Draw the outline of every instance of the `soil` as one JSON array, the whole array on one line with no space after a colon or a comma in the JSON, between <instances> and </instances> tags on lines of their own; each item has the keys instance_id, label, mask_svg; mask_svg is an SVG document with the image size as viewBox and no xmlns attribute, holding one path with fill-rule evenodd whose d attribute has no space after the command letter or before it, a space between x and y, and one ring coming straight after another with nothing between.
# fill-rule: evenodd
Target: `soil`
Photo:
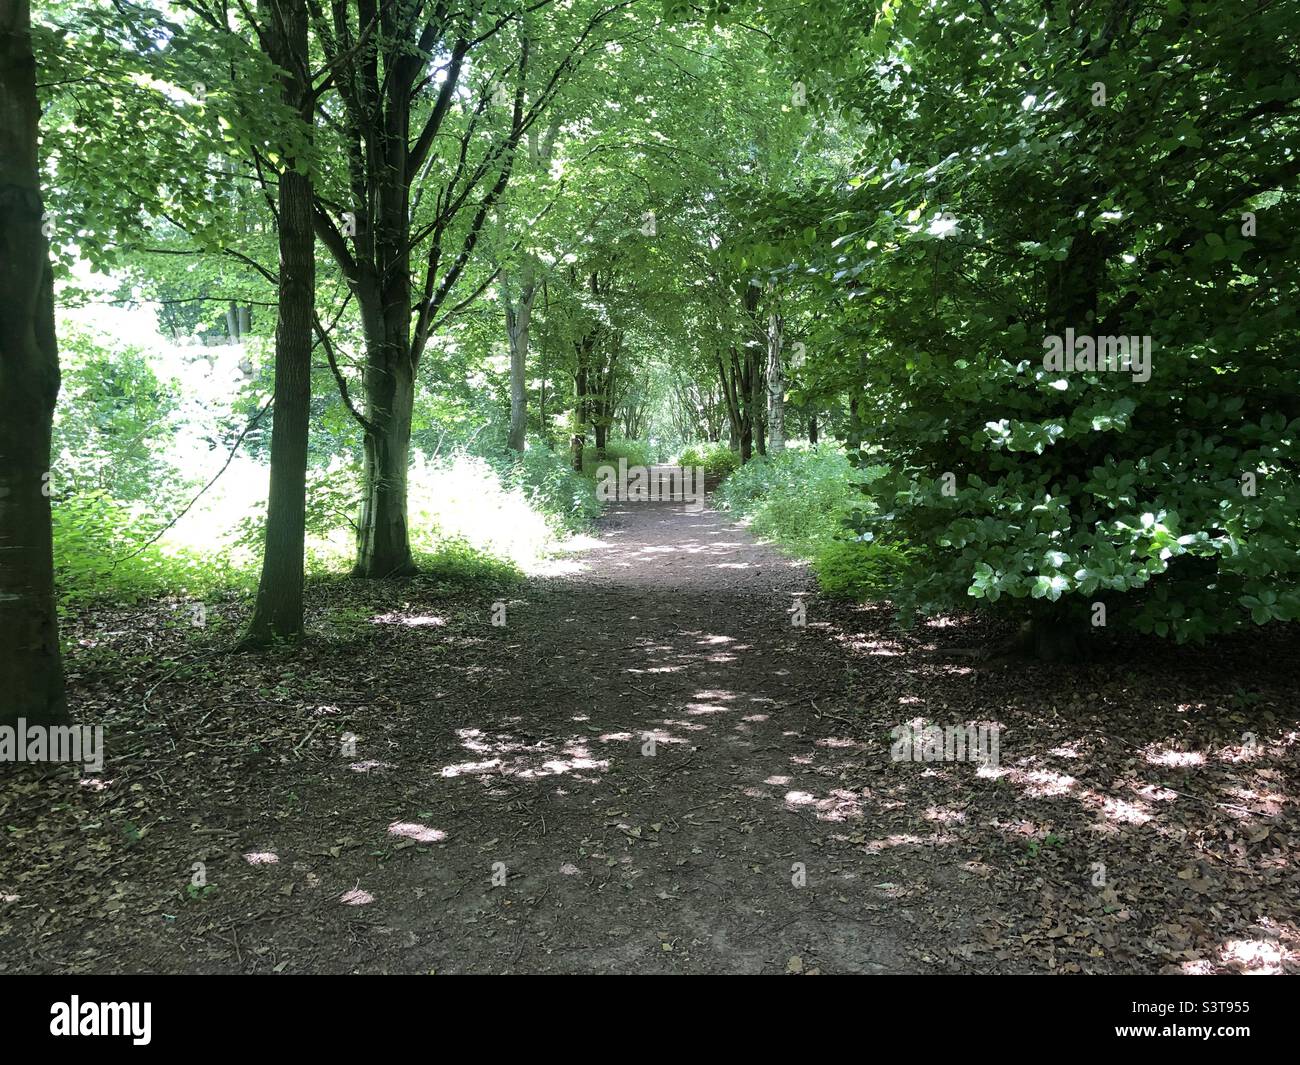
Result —
<instances>
[{"instance_id":1,"label":"soil","mask_svg":"<svg viewBox=\"0 0 1300 1065\"><path fill-rule=\"evenodd\" d=\"M106 725L105 771L9 765L0 770L0 972L580 972L585 973L1300 972L1300 880L1294 874L1298 659L1293 639L1227 641L1211 651L1107 643L1087 665L982 662L963 651L999 635L986 621L952 616L902 632L887 607L843 605L815 596L809 572L714 511L635 502L615 505L565 572L486 594L462 590L435 574L401 582L331 581L311 586L312 639L303 648L259 656L226 653L246 616L240 603L209 605L209 628L194 630L184 601L96 611L71 620L70 689L81 720ZM898 728L908 723L1000 726L997 761L896 761Z\"/></svg>"}]
</instances>

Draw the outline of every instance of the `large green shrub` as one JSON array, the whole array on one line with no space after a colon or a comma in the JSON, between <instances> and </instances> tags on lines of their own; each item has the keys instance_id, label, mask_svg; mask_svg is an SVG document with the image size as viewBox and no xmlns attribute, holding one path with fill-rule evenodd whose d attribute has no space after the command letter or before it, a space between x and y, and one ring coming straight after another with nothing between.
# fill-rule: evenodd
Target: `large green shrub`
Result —
<instances>
[{"instance_id":1,"label":"large green shrub","mask_svg":"<svg viewBox=\"0 0 1300 1065\"><path fill-rule=\"evenodd\" d=\"M789 449L777 455L756 458L729 476L718 491L721 504L747 520L754 531L796 555L810 560L822 591L833 596L860 600L891 597L902 582L908 566L908 552L896 543L866 534L866 538L854 538L848 524L863 508L862 485L885 475L884 467L855 468L840 448L830 443L808 450Z\"/></svg>"},{"instance_id":2,"label":"large green shrub","mask_svg":"<svg viewBox=\"0 0 1300 1065\"><path fill-rule=\"evenodd\" d=\"M754 458L724 480L717 497L723 506L746 518L755 532L773 540L803 556L811 557L821 545L845 534L845 522L864 504L859 486L878 471L860 471L854 468L840 448L831 443L809 450L788 449L776 455Z\"/></svg>"},{"instance_id":3,"label":"large green shrub","mask_svg":"<svg viewBox=\"0 0 1300 1065\"><path fill-rule=\"evenodd\" d=\"M68 323L60 337L61 391L54 419L52 446L51 495L57 501L85 492L99 492L118 502L151 501L157 510L164 510L167 494L182 487L182 479L167 456L178 430L181 392L178 382L160 380L145 352L135 347L121 344Z\"/></svg>"},{"instance_id":4,"label":"large green shrub","mask_svg":"<svg viewBox=\"0 0 1300 1065\"><path fill-rule=\"evenodd\" d=\"M690 445L681 451L675 459L676 464L685 467L702 467L708 476L727 476L741 467L740 455L722 442L705 442Z\"/></svg>"},{"instance_id":5,"label":"large green shrub","mask_svg":"<svg viewBox=\"0 0 1300 1065\"><path fill-rule=\"evenodd\" d=\"M56 587L62 604L99 601L129 602L164 596L200 599L216 590L234 587L252 588L253 573L232 569L223 556L180 550L170 550L157 543L148 543L149 535L139 521L137 508L112 499L104 492L86 491L58 500L52 509Z\"/></svg>"},{"instance_id":6,"label":"large green shrub","mask_svg":"<svg viewBox=\"0 0 1300 1065\"><path fill-rule=\"evenodd\" d=\"M905 1L862 23L857 11L826 6L788 30L796 61L827 60L831 93L878 131L864 147L851 189L827 190L817 212L822 278L844 296L835 341L810 351L808 372L846 379L860 431L879 441L890 473L868 487L879 512L862 527L905 537L918 553L904 604L931 613L981 601L1069 642L1097 623L1186 640L1262 622L1300 619L1300 277L1295 104L1300 94L1291 53L1294 7L1191 4L1061 6L1009 0L974 14L967 0ZM1116 370L1054 360L1066 339L1136 338L1151 364Z\"/></svg>"}]
</instances>

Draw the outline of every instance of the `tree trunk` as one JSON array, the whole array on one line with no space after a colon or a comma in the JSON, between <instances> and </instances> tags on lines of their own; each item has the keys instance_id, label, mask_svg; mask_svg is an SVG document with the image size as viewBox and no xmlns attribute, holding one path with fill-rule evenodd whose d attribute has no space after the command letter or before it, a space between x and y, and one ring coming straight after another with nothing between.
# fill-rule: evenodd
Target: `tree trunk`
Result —
<instances>
[{"instance_id":1,"label":"tree trunk","mask_svg":"<svg viewBox=\"0 0 1300 1065\"><path fill-rule=\"evenodd\" d=\"M808 437L810 446L816 446L818 442L818 422L816 413L813 412L808 414Z\"/></svg>"},{"instance_id":2,"label":"tree trunk","mask_svg":"<svg viewBox=\"0 0 1300 1065\"><path fill-rule=\"evenodd\" d=\"M744 346L744 388L744 418L750 442L750 454L766 455L766 443L764 432L766 401L765 371L766 363L764 352L766 341L765 331L757 314L762 288L751 282L746 287L742 296L742 308L746 317L747 340Z\"/></svg>"},{"instance_id":3,"label":"tree trunk","mask_svg":"<svg viewBox=\"0 0 1300 1065\"><path fill-rule=\"evenodd\" d=\"M772 452L779 453L785 449L784 409L785 403L785 378L781 355L783 336L783 317L775 308L769 315L768 333L767 368L769 446Z\"/></svg>"},{"instance_id":4,"label":"tree trunk","mask_svg":"<svg viewBox=\"0 0 1300 1065\"><path fill-rule=\"evenodd\" d=\"M742 435L738 396L738 385L733 375L729 376L721 352L715 350L715 361L719 376L728 423L729 443L731 450L739 452ZM733 345L731 362L734 370L736 363L735 350Z\"/></svg>"},{"instance_id":5,"label":"tree trunk","mask_svg":"<svg viewBox=\"0 0 1300 1065\"><path fill-rule=\"evenodd\" d=\"M1079 627L1070 611L1063 607L1056 611L1037 610L1020 627L1007 646L996 649L995 654L1005 653L1032 657L1044 662L1065 663L1078 661L1082 654L1078 636Z\"/></svg>"},{"instance_id":6,"label":"tree trunk","mask_svg":"<svg viewBox=\"0 0 1300 1065\"><path fill-rule=\"evenodd\" d=\"M367 417L370 424L364 435L365 462L364 473L365 496L363 500L358 539L358 557L352 573L354 577L378 578L413 575L416 571L410 550L407 520L407 495L410 436L414 402L414 378L406 361L398 360L385 372L377 372L368 367L365 380Z\"/></svg>"},{"instance_id":7,"label":"tree trunk","mask_svg":"<svg viewBox=\"0 0 1300 1065\"><path fill-rule=\"evenodd\" d=\"M280 260L270 481L263 563L254 613L241 648L250 649L301 637L303 629L303 585L305 526L305 486L307 465L315 279L313 193L310 178L290 159L279 176L278 199ZM286 101L307 124L311 121L310 90L294 72L308 69L308 21L305 0L263 0L271 57L282 69Z\"/></svg>"},{"instance_id":8,"label":"tree trunk","mask_svg":"<svg viewBox=\"0 0 1300 1065\"><path fill-rule=\"evenodd\" d=\"M586 438L585 432L588 419L589 399L589 371L588 360L590 349L590 338L584 337L575 343L576 364L575 373L575 391L574 432L571 440L572 452L572 468L577 472L582 473Z\"/></svg>"},{"instance_id":9,"label":"tree trunk","mask_svg":"<svg viewBox=\"0 0 1300 1065\"><path fill-rule=\"evenodd\" d=\"M0 724L63 722L68 719L54 595L52 530L49 492L52 417L60 383L54 316L52 273L44 231L37 158L39 106L36 95L28 0L0 0L0 411L0 632Z\"/></svg>"},{"instance_id":10,"label":"tree trunk","mask_svg":"<svg viewBox=\"0 0 1300 1065\"><path fill-rule=\"evenodd\" d=\"M532 265L525 266L517 304L511 291L508 276L503 273L501 284L501 294L505 309L506 325L510 354L510 425L507 448L522 453L526 445L527 413L526 368L531 316L536 290Z\"/></svg>"},{"instance_id":11,"label":"tree trunk","mask_svg":"<svg viewBox=\"0 0 1300 1065\"><path fill-rule=\"evenodd\" d=\"M400 173L388 180L397 183L378 198L383 211L375 232L376 257L381 266L359 295L365 338L366 357L363 379L365 401L363 498L358 529L358 548L352 576L360 578L409 577L417 572L410 549L407 515L409 453L414 404L417 356L412 344L410 311L412 292L409 246L408 190L403 186ZM405 143L405 129L398 131L393 143ZM400 126L407 117L404 112L397 116Z\"/></svg>"}]
</instances>

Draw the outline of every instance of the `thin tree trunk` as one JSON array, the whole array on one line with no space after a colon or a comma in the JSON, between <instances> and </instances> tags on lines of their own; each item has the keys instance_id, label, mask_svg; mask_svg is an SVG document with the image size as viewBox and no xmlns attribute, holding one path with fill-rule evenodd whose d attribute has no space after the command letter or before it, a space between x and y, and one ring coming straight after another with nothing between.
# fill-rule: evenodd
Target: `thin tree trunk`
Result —
<instances>
[{"instance_id":1,"label":"thin tree trunk","mask_svg":"<svg viewBox=\"0 0 1300 1065\"><path fill-rule=\"evenodd\" d=\"M783 339L783 317L774 307L769 316L768 333L767 370L769 445L771 451L777 453L783 451L785 447L784 413L785 397L785 378L781 355Z\"/></svg>"},{"instance_id":2,"label":"thin tree trunk","mask_svg":"<svg viewBox=\"0 0 1300 1065\"><path fill-rule=\"evenodd\" d=\"M54 595L50 486L50 450L53 412L60 384L54 317L53 286L38 175L38 106L28 0L0 0L0 411L0 624L0 724L62 722L68 719Z\"/></svg>"},{"instance_id":3,"label":"thin tree trunk","mask_svg":"<svg viewBox=\"0 0 1300 1065\"><path fill-rule=\"evenodd\" d=\"M305 527L305 487L307 466L315 276L312 184L305 171L296 168L303 160L289 160L279 177L278 198L280 262L270 483L263 563L255 610L241 648L263 647L279 640L295 640L302 636ZM305 0L264 0L268 38L272 43L272 58L285 72L283 82L286 101L307 124L311 121L310 86L304 85L297 72L308 69L308 21Z\"/></svg>"},{"instance_id":4,"label":"thin tree trunk","mask_svg":"<svg viewBox=\"0 0 1300 1065\"><path fill-rule=\"evenodd\" d=\"M533 268L530 262L524 269L517 303L511 290L508 276L503 272L500 288L505 311L507 333L510 352L510 398L511 402L510 425L507 446L511 451L522 452L526 445L527 413L526 367L529 344L531 317L536 291Z\"/></svg>"},{"instance_id":5,"label":"thin tree trunk","mask_svg":"<svg viewBox=\"0 0 1300 1065\"><path fill-rule=\"evenodd\" d=\"M844 439L849 442L862 436L863 422L861 412L862 406L860 397L856 394L851 394L849 400L849 422L847 434Z\"/></svg>"},{"instance_id":6,"label":"thin tree trunk","mask_svg":"<svg viewBox=\"0 0 1300 1065\"><path fill-rule=\"evenodd\" d=\"M585 447L589 405L589 355L591 346L589 337L585 337L575 343L576 353L574 432L571 440L572 450L572 468L577 472L582 472Z\"/></svg>"},{"instance_id":7,"label":"thin tree trunk","mask_svg":"<svg viewBox=\"0 0 1300 1065\"><path fill-rule=\"evenodd\" d=\"M546 328L540 347L540 364L539 425L542 436L548 450L552 449L552 438L546 412L548 375L547 356L550 338L549 293L544 279L542 286L543 296L543 311Z\"/></svg>"},{"instance_id":8,"label":"thin tree trunk","mask_svg":"<svg viewBox=\"0 0 1300 1065\"><path fill-rule=\"evenodd\" d=\"M756 453L761 456L766 454L766 442L764 434L766 399L764 347L766 342L765 331L757 315L762 289L751 281L742 293L742 307L746 317L747 340L744 346L744 418L749 439L749 455ZM742 453L746 447L742 438Z\"/></svg>"}]
</instances>

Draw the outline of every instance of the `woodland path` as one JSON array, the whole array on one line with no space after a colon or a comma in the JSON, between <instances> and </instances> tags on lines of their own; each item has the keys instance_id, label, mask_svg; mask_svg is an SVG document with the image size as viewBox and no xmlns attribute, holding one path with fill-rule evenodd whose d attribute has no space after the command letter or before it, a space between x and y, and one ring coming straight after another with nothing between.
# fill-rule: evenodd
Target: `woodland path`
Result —
<instances>
[{"instance_id":1,"label":"woodland path","mask_svg":"<svg viewBox=\"0 0 1300 1065\"><path fill-rule=\"evenodd\" d=\"M1187 775L1174 763L1133 766L1142 714L1114 709L1133 686L1084 669L1061 685L1024 666L982 667L935 649L972 640L971 626L898 634L884 609L835 606L809 594L809 572L711 510L691 514L681 503L615 503L588 548L572 558L571 571L502 593L506 625L491 625L493 602L451 595L435 580L341 583L358 625L331 635L318 601L315 640L285 657L199 656L199 676L170 673L159 663L188 662L171 623L160 625L137 677L74 670L73 692L123 720L99 783L33 776L0 821L12 827L0 863L0 956L7 971L392 972L866 972L1147 971L1198 962L1221 970L1224 944L1236 936L1271 948L1268 964L1291 965L1295 887L1270 862L1267 842L1233 857L1234 816L1216 805L1239 782L1215 766ZM941 723L999 716L1005 772L981 775L976 765L892 763L889 729L921 714ZM1207 692L1216 668L1188 656L1168 665L1180 685ZM99 642L145 623L138 613L128 622L99 619ZM1227 825L1220 865L1196 860ZM1163 723L1172 711L1149 694L1140 701ZM1092 884L1093 863L1105 862L1113 888ZM185 886L200 861L211 891ZM807 626L791 624L795 599L807 601ZM1089 739L1104 723L1128 737ZM1175 820L1199 817L1191 842ZM1154 678L1161 700L1183 699ZM1275 808L1274 832L1294 813Z\"/></svg>"}]
</instances>

